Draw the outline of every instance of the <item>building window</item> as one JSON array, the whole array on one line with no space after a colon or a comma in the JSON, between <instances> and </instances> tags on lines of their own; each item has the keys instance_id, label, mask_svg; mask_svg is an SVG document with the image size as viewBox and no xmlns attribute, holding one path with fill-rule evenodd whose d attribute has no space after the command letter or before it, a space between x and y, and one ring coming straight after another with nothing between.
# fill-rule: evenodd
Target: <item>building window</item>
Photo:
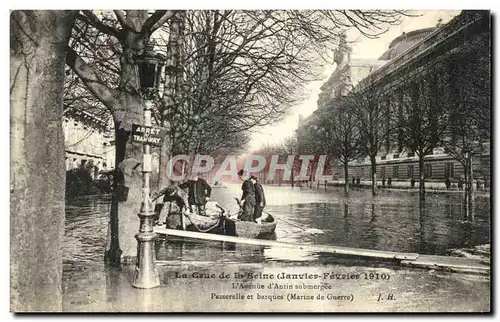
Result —
<instances>
[{"instance_id":1,"label":"building window","mask_svg":"<svg viewBox=\"0 0 500 322\"><path fill-rule=\"evenodd\" d=\"M454 164L453 162L449 162L445 164L445 178L453 178L454 176Z\"/></svg>"},{"instance_id":2,"label":"building window","mask_svg":"<svg viewBox=\"0 0 500 322\"><path fill-rule=\"evenodd\" d=\"M432 176L432 165L430 164L426 164L425 167L425 177L427 178L431 178Z\"/></svg>"},{"instance_id":3,"label":"building window","mask_svg":"<svg viewBox=\"0 0 500 322\"><path fill-rule=\"evenodd\" d=\"M383 156L381 156L381 160L386 160L387 156L385 155Z\"/></svg>"},{"instance_id":4,"label":"building window","mask_svg":"<svg viewBox=\"0 0 500 322\"><path fill-rule=\"evenodd\" d=\"M393 159L398 159L399 158L399 154L393 154Z\"/></svg>"},{"instance_id":5,"label":"building window","mask_svg":"<svg viewBox=\"0 0 500 322\"><path fill-rule=\"evenodd\" d=\"M414 176L414 165L408 165L408 178L413 178Z\"/></svg>"},{"instance_id":6,"label":"building window","mask_svg":"<svg viewBox=\"0 0 500 322\"><path fill-rule=\"evenodd\" d=\"M399 168L398 166L394 166L393 169L393 176L394 178L398 178L399 176Z\"/></svg>"},{"instance_id":7,"label":"building window","mask_svg":"<svg viewBox=\"0 0 500 322\"><path fill-rule=\"evenodd\" d=\"M363 178L364 176L364 169L362 166L360 169L360 178Z\"/></svg>"},{"instance_id":8,"label":"building window","mask_svg":"<svg viewBox=\"0 0 500 322\"><path fill-rule=\"evenodd\" d=\"M414 157L415 155L415 153L413 152L409 152L407 155L407 157Z\"/></svg>"},{"instance_id":9,"label":"building window","mask_svg":"<svg viewBox=\"0 0 500 322\"><path fill-rule=\"evenodd\" d=\"M380 170L382 178L385 178L385 167L381 167L381 172Z\"/></svg>"}]
</instances>

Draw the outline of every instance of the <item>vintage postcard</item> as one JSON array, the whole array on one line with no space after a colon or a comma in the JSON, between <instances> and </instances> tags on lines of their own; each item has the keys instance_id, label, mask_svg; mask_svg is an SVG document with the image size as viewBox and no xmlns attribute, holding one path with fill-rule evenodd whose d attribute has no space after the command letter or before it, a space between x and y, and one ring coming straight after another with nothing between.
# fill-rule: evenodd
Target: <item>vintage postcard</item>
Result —
<instances>
[{"instance_id":1,"label":"vintage postcard","mask_svg":"<svg viewBox=\"0 0 500 322\"><path fill-rule=\"evenodd\" d=\"M492 97L491 12L486 10L176 10L15 10L10 12L10 312L426 312L491 312L491 161Z\"/></svg>"}]
</instances>

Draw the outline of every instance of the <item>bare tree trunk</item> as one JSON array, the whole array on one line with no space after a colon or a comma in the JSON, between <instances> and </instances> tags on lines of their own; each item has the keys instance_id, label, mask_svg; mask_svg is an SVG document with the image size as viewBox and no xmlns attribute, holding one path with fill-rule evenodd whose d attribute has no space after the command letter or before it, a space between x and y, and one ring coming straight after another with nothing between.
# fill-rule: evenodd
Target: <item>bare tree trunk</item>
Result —
<instances>
[{"instance_id":1,"label":"bare tree trunk","mask_svg":"<svg viewBox=\"0 0 500 322\"><path fill-rule=\"evenodd\" d=\"M113 191L111 204L110 217L108 225L107 240L107 246L105 254L105 260L112 264L119 264L121 260L122 251L120 247L119 236L119 197L116 192L119 185L124 183L122 174L118 170L117 166L115 168L113 184ZM115 165L118 165L124 160L125 150L127 139L127 133L124 131L119 129L119 123L115 122Z\"/></svg>"},{"instance_id":2,"label":"bare tree trunk","mask_svg":"<svg viewBox=\"0 0 500 322\"><path fill-rule=\"evenodd\" d=\"M11 311L17 312L50 311L62 311L62 248L64 229L65 207L65 164L64 137L62 127L62 93L64 81L64 70L65 54L76 12L44 10L40 11L12 11L10 18L10 60L11 147L10 226Z\"/></svg>"},{"instance_id":3,"label":"bare tree trunk","mask_svg":"<svg viewBox=\"0 0 500 322\"><path fill-rule=\"evenodd\" d=\"M182 19L178 15L171 18L170 25L170 31L166 59L166 80L163 100L165 108L162 112L162 126L166 128L169 133L165 139L160 150L160 159L158 183L158 189L170 185L170 181L168 177L167 170L168 163L170 159L172 150L171 131L176 131L172 127L171 121L178 109L181 95L180 90L180 84L178 84L182 78L182 70L180 67L180 53L181 29Z\"/></svg>"},{"instance_id":4,"label":"bare tree trunk","mask_svg":"<svg viewBox=\"0 0 500 322\"><path fill-rule=\"evenodd\" d=\"M160 149L159 162L159 172L157 186L157 190L159 190L166 186L170 186L170 180L167 173L168 165L171 155L171 145L170 136L165 137L162 145ZM163 121L162 124L163 127L168 128L170 123L169 121Z\"/></svg>"},{"instance_id":5,"label":"bare tree trunk","mask_svg":"<svg viewBox=\"0 0 500 322\"><path fill-rule=\"evenodd\" d=\"M419 195L421 200L425 200L425 174L424 170L425 166L424 159L424 153L419 153Z\"/></svg>"},{"instance_id":6,"label":"bare tree trunk","mask_svg":"<svg viewBox=\"0 0 500 322\"><path fill-rule=\"evenodd\" d=\"M347 195L349 192L349 179L348 168L348 164L346 161L344 164L344 175L345 181L344 190Z\"/></svg>"},{"instance_id":7,"label":"bare tree trunk","mask_svg":"<svg viewBox=\"0 0 500 322\"><path fill-rule=\"evenodd\" d=\"M120 134L116 137L117 183L122 189L114 189L112 210L110 216L110 233L107 241L106 252L108 259L114 262L118 262L124 257L135 257L137 253L137 242L134 237L139 230L139 220L137 215L140 210L142 201L142 144L131 142L130 134L133 124L144 124L144 102L140 95L141 91L137 66L136 64L137 58L146 49L151 33L156 30L168 19L176 13L169 11L162 16L151 14L146 10L128 10L126 16L120 23L123 27L117 36L121 46L119 84L118 88L110 88L102 81L101 76L90 66L73 50L69 50L66 62L95 97L112 111L116 131ZM117 191L128 191L126 200L118 202ZM119 231L114 230L117 226ZM113 241L118 239L119 243Z\"/></svg>"},{"instance_id":8,"label":"bare tree trunk","mask_svg":"<svg viewBox=\"0 0 500 322\"><path fill-rule=\"evenodd\" d=\"M139 96L128 98L127 108L128 112L126 119L116 122L117 126L116 135L116 162L115 188L113 193L108 234L106 257L110 262L118 264L124 257L128 259L136 256L137 244L136 240L134 236L138 233L139 225L138 213L143 200L142 195L142 144L131 142L130 132L131 130L130 123L143 124L142 105L142 101ZM124 201L119 201L118 190L116 185L121 185L128 189L127 199Z\"/></svg>"},{"instance_id":9,"label":"bare tree trunk","mask_svg":"<svg viewBox=\"0 0 500 322\"><path fill-rule=\"evenodd\" d=\"M376 166L376 160L375 155L371 155L373 156L370 156L371 166L371 171L372 189L372 196L378 195L377 194L377 185Z\"/></svg>"},{"instance_id":10,"label":"bare tree trunk","mask_svg":"<svg viewBox=\"0 0 500 322\"><path fill-rule=\"evenodd\" d=\"M137 242L135 238L139 228L139 221L138 214L143 200L142 191L142 171L143 153L142 144L131 141L131 132L132 124L144 124L144 101L139 94L140 90L137 86L137 80L138 76L134 56L136 52L135 48L139 46L144 47L150 36L131 32L123 41L124 52L121 57L121 87L130 89L118 92L115 98L121 108L113 110L113 116L115 121L116 141L116 167L119 172L116 182L123 185L128 190L127 199L120 202L111 209L118 208L119 220L115 213L110 213L110 228L118 226L118 232L110 229L110 235L118 234L119 245L120 249L115 249L115 244L110 243L113 239L108 239L107 248L108 260L117 263L124 259L134 258L137 253ZM134 12L136 21L144 20L148 12ZM113 199L116 203L118 200L117 191L115 188Z\"/></svg>"},{"instance_id":11,"label":"bare tree trunk","mask_svg":"<svg viewBox=\"0 0 500 322\"><path fill-rule=\"evenodd\" d=\"M471 153L468 153L465 159L464 173L465 181L464 198L465 214L466 220L470 220L473 216L472 215L473 201L474 197L473 192L473 182Z\"/></svg>"},{"instance_id":12,"label":"bare tree trunk","mask_svg":"<svg viewBox=\"0 0 500 322\"><path fill-rule=\"evenodd\" d=\"M183 180L187 179L187 168L189 167L186 167L187 161L183 161L182 163L181 170L181 176L185 179Z\"/></svg>"},{"instance_id":13,"label":"bare tree trunk","mask_svg":"<svg viewBox=\"0 0 500 322\"><path fill-rule=\"evenodd\" d=\"M291 173L291 187L294 188L294 170L292 166Z\"/></svg>"}]
</instances>

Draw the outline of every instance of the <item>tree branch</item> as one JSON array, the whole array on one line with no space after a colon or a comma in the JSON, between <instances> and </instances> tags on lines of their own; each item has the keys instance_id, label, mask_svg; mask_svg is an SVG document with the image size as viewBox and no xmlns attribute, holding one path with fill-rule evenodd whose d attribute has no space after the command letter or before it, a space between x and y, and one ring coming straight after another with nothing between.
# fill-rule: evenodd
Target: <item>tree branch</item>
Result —
<instances>
[{"instance_id":1,"label":"tree branch","mask_svg":"<svg viewBox=\"0 0 500 322\"><path fill-rule=\"evenodd\" d=\"M138 32L127 20L127 19L122 11L118 10L114 10L115 15L117 18L117 19L124 29L132 30L133 31Z\"/></svg>"},{"instance_id":2,"label":"tree branch","mask_svg":"<svg viewBox=\"0 0 500 322\"><path fill-rule=\"evenodd\" d=\"M116 98L117 97L118 91L110 88L105 85L95 72L73 49L68 47L66 57L66 63L80 78L85 85L92 93L95 97L99 100L107 107L112 111L118 102Z\"/></svg>"},{"instance_id":3,"label":"tree branch","mask_svg":"<svg viewBox=\"0 0 500 322\"><path fill-rule=\"evenodd\" d=\"M142 27L141 32L143 33L148 32L152 33L153 32L163 25L167 20L173 17L176 13L176 11L170 10L156 10L146 21Z\"/></svg>"},{"instance_id":4,"label":"tree branch","mask_svg":"<svg viewBox=\"0 0 500 322\"><path fill-rule=\"evenodd\" d=\"M103 23L92 11L88 10L82 10L83 14L84 15L78 15L77 18L88 24L92 25L94 27L98 30L106 34L108 34L118 38L120 37L120 32L116 29L110 26Z\"/></svg>"}]
</instances>

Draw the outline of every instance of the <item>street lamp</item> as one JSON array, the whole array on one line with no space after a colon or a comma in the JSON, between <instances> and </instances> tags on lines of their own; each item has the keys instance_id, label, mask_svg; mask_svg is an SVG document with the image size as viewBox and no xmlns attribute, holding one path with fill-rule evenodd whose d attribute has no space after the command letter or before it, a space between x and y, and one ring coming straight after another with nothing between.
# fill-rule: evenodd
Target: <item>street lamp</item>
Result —
<instances>
[{"instance_id":1,"label":"street lamp","mask_svg":"<svg viewBox=\"0 0 500 322\"><path fill-rule=\"evenodd\" d=\"M159 88L161 78L161 74L163 67L165 64L166 56L161 53L155 52L154 48L155 42L150 42L146 47L142 55L137 58L136 61L139 77L140 86L143 96L146 100L150 100L156 95Z\"/></svg>"},{"instance_id":2,"label":"street lamp","mask_svg":"<svg viewBox=\"0 0 500 322\"><path fill-rule=\"evenodd\" d=\"M138 243L136 267L133 286L137 288L147 289L156 287L160 285L158 273L156 267L155 242L157 235L153 229L153 224L154 210L150 196L150 175L152 170L151 145L146 141L143 142L143 182L142 201L139 214L140 222L139 232L135 237ZM154 51L154 44L150 42L141 56L136 59L136 63L139 77L141 92L143 98L145 102L144 113L144 127L152 127L152 122L151 115L152 111L153 99L156 95L158 90L160 81L162 68L166 57Z\"/></svg>"}]
</instances>

